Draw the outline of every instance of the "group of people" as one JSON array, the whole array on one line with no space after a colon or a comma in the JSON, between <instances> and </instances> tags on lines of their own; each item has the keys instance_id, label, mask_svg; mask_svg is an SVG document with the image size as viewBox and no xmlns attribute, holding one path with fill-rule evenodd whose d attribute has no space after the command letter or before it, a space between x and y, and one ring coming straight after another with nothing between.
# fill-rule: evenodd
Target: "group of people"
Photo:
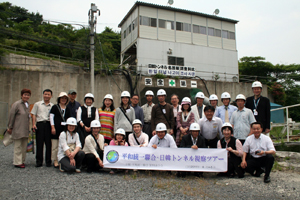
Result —
<instances>
[{"instance_id":1,"label":"group of people","mask_svg":"<svg viewBox=\"0 0 300 200\"><path fill-rule=\"evenodd\" d=\"M113 96L109 94L104 96L102 106L98 110L94 105L94 95L88 92L84 98L84 104L80 105L75 99L77 94L76 90L71 90L67 93L61 91L54 106L50 101L53 92L49 89L43 90L43 100L35 103L31 111L32 119L32 128L36 135L36 167L43 166L44 143L46 147L45 162L47 167L53 166L59 167L60 171L75 172L81 172L81 165L87 166L87 172L98 171L103 167L103 155L104 147L108 145L175 148L179 147L196 149L201 148L226 148L228 152L228 171L224 173L219 173L218 176L243 177L245 171L254 176L259 176L265 172L264 182L270 182L270 174L274 161L275 148L270 138L266 135L270 130L270 102L268 98L261 96L262 86L261 82L255 81L252 85L253 96L247 98L242 94L237 95L235 100L236 106L230 104L231 100L231 95L227 92L221 93L221 101L223 105L218 107L218 97L214 94L209 96L209 105L204 105L205 95L200 91L195 96L196 104L192 105L190 97L184 97L179 106L179 97L175 94L171 95L171 104L166 102L167 95L165 89L158 89L157 94L158 104L153 104L154 92L149 90L145 92L147 103L139 107L139 95L135 94L131 95L128 91L121 92L121 102L120 107L115 108ZM14 167L25 168L26 148L30 115L29 105L28 101L31 95L31 91L25 88L21 92L21 100L14 103L10 111L8 130L14 140ZM177 176L185 177L186 172L178 172ZM196 176L202 176L202 173L195 173ZM116 170L110 170L111 175Z\"/></svg>"}]
</instances>

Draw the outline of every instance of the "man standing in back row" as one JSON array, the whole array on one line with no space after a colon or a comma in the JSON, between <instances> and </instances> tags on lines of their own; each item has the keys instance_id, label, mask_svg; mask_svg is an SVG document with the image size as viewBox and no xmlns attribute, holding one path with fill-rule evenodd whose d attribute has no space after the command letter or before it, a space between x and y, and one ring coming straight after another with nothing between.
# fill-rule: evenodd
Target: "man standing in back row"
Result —
<instances>
[{"instance_id":1,"label":"man standing in back row","mask_svg":"<svg viewBox=\"0 0 300 200\"><path fill-rule=\"evenodd\" d=\"M254 81L252 85L252 90L254 94L254 96L248 97L246 100L246 102L245 107L250 109L253 113L256 120L258 122L262 123L263 127L263 131L261 132L268 133L270 132L270 100L266 97L261 96L262 89L262 85L261 82L257 81Z\"/></svg>"},{"instance_id":2,"label":"man standing in back row","mask_svg":"<svg viewBox=\"0 0 300 200\"><path fill-rule=\"evenodd\" d=\"M169 134L173 136L173 128L175 124L174 119L173 108L170 104L165 101L167 95L165 90L161 89L160 88L157 92L157 96L159 103L152 107L151 120L152 134L153 136L156 135L156 128L157 124L162 123L164 123L166 126L168 130L167 131Z\"/></svg>"}]
</instances>

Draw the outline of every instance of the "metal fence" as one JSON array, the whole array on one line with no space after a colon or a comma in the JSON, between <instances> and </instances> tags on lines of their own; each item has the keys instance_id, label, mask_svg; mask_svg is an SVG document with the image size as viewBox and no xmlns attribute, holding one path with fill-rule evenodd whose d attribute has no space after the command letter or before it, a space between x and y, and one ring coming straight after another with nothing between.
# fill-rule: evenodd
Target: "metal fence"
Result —
<instances>
[{"instance_id":1,"label":"metal fence","mask_svg":"<svg viewBox=\"0 0 300 200\"><path fill-rule=\"evenodd\" d=\"M8 103L4 102L0 102L0 135L2 138L2 133L4 132L7 127L8 119Z\"/></svg>"}]
</instances>

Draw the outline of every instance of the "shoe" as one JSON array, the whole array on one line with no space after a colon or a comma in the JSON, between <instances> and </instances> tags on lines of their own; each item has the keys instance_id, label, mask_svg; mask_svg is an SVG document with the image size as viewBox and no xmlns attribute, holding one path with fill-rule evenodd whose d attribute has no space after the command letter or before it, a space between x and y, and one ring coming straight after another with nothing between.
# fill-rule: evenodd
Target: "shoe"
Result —
<instances>
[{"instance_id":1,"label":"shoe","mask_svg":"<svg viewBox=\"0 0 300 200\"><path fill-rule=\"evenodd\" d=\"M51 163L47 163L49 164L46 164L46 167L51 167Z\"/></svg>"},{"instance_id":2,"label":"shoe","mask_svg":"<svg viewBox=\"0 0 300 200\"><path fill-rule=\"evenodd\" d=\"M236 177L235 176L235 174L231 174L227 177L232 178Z\"/></svg>"},{"instance_id":3,"label":"shoe","mask_svg":"<svg viewBox=\"0 0 300 200\"><path fill-rule=\"evenodd\" d=\"M64 172L64 171L61 167L61 163L59 166L59 170L62 172Z\"/></svg>"},{"instance_id":4,"label":"shoe","mask_svg":"<svg viewBox=\"0 0 300 200\"><path fill-rule=\"evenodd\" d=\"M54 161L54 162L53 166L54 164L54 168L58 168L59 166L58 161Z\"/></svg>"},{"instance_id":5,"label":"shoe","mask_svg":"<svg viewBox=\"0 0 300 200\"><path fill-rule=\"evenodd\" d=\"M77 173L81 173L81 170L79 169L75 169L76 174Z\"/></svg>"},{"instance_id":6,"label":"shoe","mask_svg":"<svg viewBox=\"0 0 300 200\"><path fill-rule=\"evenodd\" d=\"M221 172L217 174L217 176L222 177L227 176L227 173Z\"/></svg>"},{"instance_id":7,"label":"shoe","mask_svg":"<svg viewBox=\"0 0 300 200\"><path fill-rule=\"evenodd\" d=\"M42 167L42 164L38 164L38 162L35 166L35 167L39 168L37 167Z\"/></svg>"},{"instance_id":8,"label":"shoe","mask_svg":"<svg viewBox=\"0 0 300 200\"><path fill-rule=\"evenodd\" d=\"M269 176L264 176L264 181L265 183L269 183L271 181Z\"/></svg>"},{"instance_id":9,"label":"shoe","mask_svg":"<svg viewBox=\"0 0 300 200\"><path fill-rule=\"evenodd\" d=\"M15 165L16 168L25 168L25 164L24 163L20 165Z\"/></svg>"},{"instance_id":10,"label":"shoe","mask_svg":"<svg viewBox=\"0 0 300 200\"><path fill-rule=\"evenodd\" d=\"M109 173L110 174L114 174L115 173L112 169Z\"/></svg>"}]
</instances>

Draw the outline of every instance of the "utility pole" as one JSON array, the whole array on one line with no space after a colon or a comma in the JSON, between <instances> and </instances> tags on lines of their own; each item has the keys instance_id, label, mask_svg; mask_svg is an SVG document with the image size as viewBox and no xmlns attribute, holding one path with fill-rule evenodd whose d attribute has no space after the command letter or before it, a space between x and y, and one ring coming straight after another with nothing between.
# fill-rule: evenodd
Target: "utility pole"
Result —
<instances>
[{"instance_id":1,"label":"utility pole","mask_svg":"<svg viewBox=\"0 0 300 200\"><path fill-rule=\"evenodd\" d=\"M95 32L96 17L94 17L94 13L95 13L98 11L100 17L100 11L94 3L91 3L91 8L89 11L89 15L90 33L90 68L91 93L94 94L94 54L95 46L94 37L96 33Z\"/></svg>"}]
</instances>

